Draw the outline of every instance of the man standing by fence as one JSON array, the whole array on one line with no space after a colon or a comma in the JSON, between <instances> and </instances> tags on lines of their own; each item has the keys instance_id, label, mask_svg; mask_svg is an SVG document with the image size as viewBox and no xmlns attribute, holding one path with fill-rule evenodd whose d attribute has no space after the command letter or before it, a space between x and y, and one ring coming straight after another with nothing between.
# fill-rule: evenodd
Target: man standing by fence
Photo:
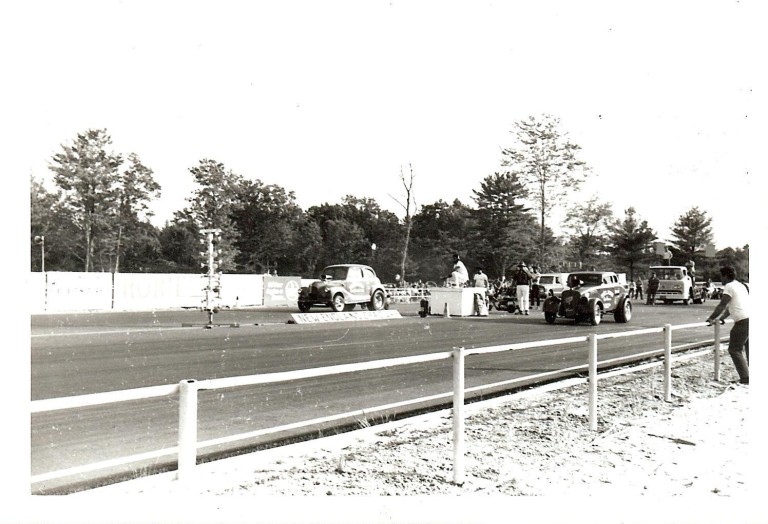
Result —
<instances>
[{"instance_id":1,"label":"man standing by fence","mask_svg":"<svg viewBox=\"0 0 768 524\"><path fill-rule=\"evenodd\" d=\"M735 323L730 332L728 351L740 378L739 383L744 384L749 384L749 290L746 284L736 280L734 268L729 265L720 269L721 278L724 285L722 296L719 303L707 320L710 324L717 320L731 316Z\"/></svg>"}]
</instances>

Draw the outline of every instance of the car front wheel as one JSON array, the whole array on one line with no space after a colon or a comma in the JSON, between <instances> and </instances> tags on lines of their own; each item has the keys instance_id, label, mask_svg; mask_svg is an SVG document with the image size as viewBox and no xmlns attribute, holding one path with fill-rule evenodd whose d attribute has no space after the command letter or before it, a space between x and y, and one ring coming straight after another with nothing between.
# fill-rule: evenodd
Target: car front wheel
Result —
<instances>
[{"instance_id":1,"label":"car front wheel","mask_svg":"<svg viewBox=\"0 0 768 524\"><path fill-rule=\"evenodd\" d=\"M298 302L298 307L300 311L300 312L305 313L309 312L311 308L311 305L309 304L300 302L299 304Z\"/></svg>"},{"instance_id":2,"label":"car front wheel","mask_svg":"<svg viewBox=\"0 0 768 524\"><path fill-rule=\"evenodd\" d=\"M589 318L591 325L599 325L601 321L602 317L602 309L600 305L595 299L590 302L590 307Z\"/></svg>"},{"instance_id":3,"label":"car front wheel","mask_svg":"<svg viewBox=\"0 0 768 524\"><path fill-rule=\"evenodd\" d=\"M345 308L345 301L344 297L341 293L337 293L333 298L331 306L332 310L336 312L343 312Z\"/></svg>"},{"instance_id":4,"label":"car front wheel","mask_svg":"<svg viewBox=\"0 0 768 524\"><path fill-rule=\"evenodd\" d=\"M550 324L554 324L556 319L556 313L550 312L545 312L545 318L546 322Z\"/></svg>"},{"instance_id":5,"label":"car front wheel","mask_svg":"<svg viewBox=\"0 0 768 524\"><path fill-rule=\"evenodd\" d=\"M368 304L368 309L371 311L379 311L384 309L386 301L385 297L382 291L376 290L373 295L370 302Z\"/></svg>"}]
</instances>

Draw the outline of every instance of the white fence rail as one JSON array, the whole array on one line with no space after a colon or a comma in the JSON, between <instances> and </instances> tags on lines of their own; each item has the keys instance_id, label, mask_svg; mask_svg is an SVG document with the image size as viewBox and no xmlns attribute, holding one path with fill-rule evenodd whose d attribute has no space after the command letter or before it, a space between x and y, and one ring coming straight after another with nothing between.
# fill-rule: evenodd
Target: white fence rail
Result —
<instances>
[{"instance_id":1,"label":"white fence rail","mask_svg":"<svg viewBox=\"0 0 768 524\"><path fill-rule=\"evenodd\" d=\"M561 369L536 375L537 379L587 368L589 375L589 423L592 430L597 430L597 384L599 379L664 365L665 401L671 401L671 366L673 361L692 358L688 356L672 358L672 331L706 326L706 322L689 324L604 334L592 334L583 336L470 349L456 348L450 351L301 370L237 377L201 380L186 379L177 384L51 399L31 401L31 414L179 394L179 414L178 445L174 447L33 476L31 482L35 483L178 453L177 479L183 480L193 475L198 449L275 432L346 418L357 414L413 404L435 399L453 397L453 481L457 484L464 483L464 399L467 392L487 389L535 378L529 376L508 381L466 389L464 384L466 356L498 352L586 342L589 350L588 362L584 365ZM198 391L265 384L435 361L453 358L453 392L360 411L201 442L197 442L197 419ZM652 350L632 356L651 357L663 352L663 361L597 374L598 366L626 360L626 357L598 362L598 340L644 335L663 333L663 349ZM721 325L716 323L714 327L714 380L720 380L720 357ZM697 356L710 352L706 350L692 355Z\"/></svg>"}]
</instances>

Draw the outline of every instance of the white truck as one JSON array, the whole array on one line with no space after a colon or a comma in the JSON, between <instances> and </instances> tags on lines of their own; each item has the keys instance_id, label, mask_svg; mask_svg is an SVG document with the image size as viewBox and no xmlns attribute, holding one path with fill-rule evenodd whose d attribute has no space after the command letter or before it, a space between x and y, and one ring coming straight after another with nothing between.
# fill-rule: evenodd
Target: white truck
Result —
<instances>
[{"instance_id":1,"label":"white truck","mask_svg":"<svg viewBox=\"0 0 768 524\"><path fill-rule=\"evenodd\" d=\"M541 273L539 280L540 296L542 300L549 296L549 291L552 291L553 295L557 296L566 289L566 282L568 273Z\"/></svg>"},{"instance_id":2,"label":"white truck","mask_svg":"<svg viewBox=\"0 0 768 524\"><path fill-rule=\"evenodd\" d=\"M702 303L706 301L706 295L702 293L700 288L696 286L689 273L687 267L683 266L651 266L649 269L649 278L651 273L655 273L659 281L659 285L656 295L656 301L660 301L666 304L676 301L682 301L686 306L691 302L698 303ZM648 292L648 279L644 283L644 290Z\"/></svg>"}]
</instances>

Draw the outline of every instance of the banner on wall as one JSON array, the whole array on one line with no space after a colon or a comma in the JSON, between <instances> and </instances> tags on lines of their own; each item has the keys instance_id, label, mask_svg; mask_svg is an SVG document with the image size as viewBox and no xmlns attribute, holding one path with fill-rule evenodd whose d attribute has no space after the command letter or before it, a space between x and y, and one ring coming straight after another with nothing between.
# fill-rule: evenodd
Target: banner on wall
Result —
<instances>
[{"instance_id":1,"label":"banner on wall","mask_svg":"<svg viewBox=\"0 0 768 524\"><path fill-rule=\"evenodd\" d=\"M46 272L47 281L45 290L47 301L46 310L74 311L79 310L108 310L112 308L112 274L96 272Z\"/></svg>"},{"instance_id":2,"label":"banner on wall","mask_svg":"<svg viewBox=\"0 0 768 524\"><path fill-rule=\"evenodd\" d=\"M297 304L301 281L300 277L286 277L264 276L264 306L294 306Z\"/></svg>"},{"instance_id":3,"label":"banner on wall","mask_svg":"<svg viewBox=\"0 0 768 524\"><path fill-rule=\"evenodd\" d=\"M193 308L202 307L205 296L206 278L198 274L176 274L81 272L56 272L36 273L30 272L28 279L29 302L33 311L137 310L176 308ZM300 277L268 277L272 281L269 293L265 293L264 280L266 275L256 274L223 274L221 280L219 303L224 307L244 307L264 305L264 297L269 296L271 305L297 305Z\"/></svg>"},{"instance_id":4,"label":"banner on wall","mask_svg":"<svg viewBox=\"0 0 768 524\"><path fill-rule=\"evenodd\" d=\"M183 308L200 307L203 296L203 288L205 283L200 275L194 274L172 274L116 273L114 277L114 308L120 310L142 309Z\"/></svg>"}]
</instances>

